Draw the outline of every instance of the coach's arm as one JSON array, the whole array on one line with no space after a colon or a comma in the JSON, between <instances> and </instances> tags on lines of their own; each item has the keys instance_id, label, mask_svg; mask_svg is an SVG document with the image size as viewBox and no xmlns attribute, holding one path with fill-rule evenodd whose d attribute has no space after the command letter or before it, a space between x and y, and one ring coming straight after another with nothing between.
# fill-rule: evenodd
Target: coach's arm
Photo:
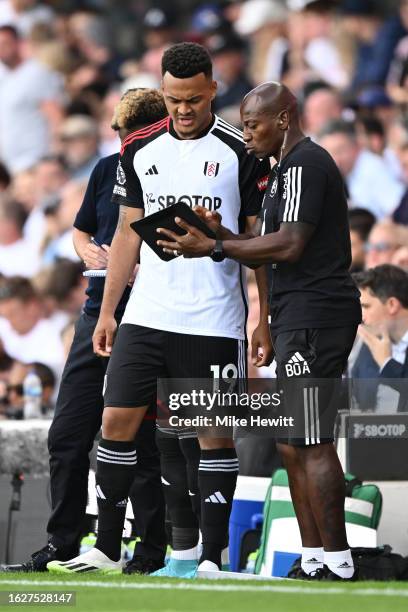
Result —
<instances>
[{"instance_id":1,"label":"coach's arm","mask_svg":"<svg viewBox=\"0 0 408 612\"><path fill-rule=\"evenodd\" d=\"M121 205L120 208L118 224L111 244L103 299L99 319L93 335L93 344L94 352L101 356L109 357L112 349L113 342L117 327L117 323L114 316L117 307L134 269L139 257L141 238L131 229L130 224L144 217L144 210L140 208L135 208Z\"/></svg>"}]
</instances>

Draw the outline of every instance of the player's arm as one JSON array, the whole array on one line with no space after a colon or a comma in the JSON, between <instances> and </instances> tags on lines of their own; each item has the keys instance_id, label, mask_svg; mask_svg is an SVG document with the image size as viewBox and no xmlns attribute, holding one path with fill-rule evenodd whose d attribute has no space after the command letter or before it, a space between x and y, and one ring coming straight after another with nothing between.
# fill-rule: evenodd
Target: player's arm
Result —
<instances>
[{"instance_id":1,"label":"player's arm","mask_svg":"<svg viewBox=\"0 0 408 612\"><path fill-rule=\"evenodd\" d=\"M140 208L134 208L121 205L120 208L118 224L111 245L103 298L99 319L93 337L94 351L101 356L110 356L117 325L114 315L117 307L138 260L141 241L140 237L131 229L130 224L144 217L144 210Z\"/></svg>"},{"instance_id":2,"label":"player's arm","mask_svg":"<svg viewBox=\"0 0 408 612\"><path fill-rule=\"evenodd\" d=\"M250 238L246 235L244 240L234 238L223 240L223 249L227 257L248 265L254 266L269 263L289 262L293 263L299 260L315 229L319 222L325 198L327 179L325 172L317 166L310 166L300 167L296 166L292 168L294 175L299 177L296 183L296 190L291 197L280 201L278 218L279 230L269 234ZM160 241L161 246L168 249L177 249L184 255L191 257L201 257L211 254L215 246L215 240L207 237L196 229L179 219L178 224L188 233L179 236L166 230L161 233L173 241Z\"/></svg>"},{"instance_id":3,"label":"player's arm","mask_svg":"<svg viewBox=\"0 0 408 612\"><path fill-rule=\"evenodd\" d=\"M94 351L101 356L109 356L111 352L117 325L114 315L120 300L138 261L141 242L141 239L129 225L134 222L144 217L144 206L143 193L140 182L134 168L132 150L128 147L123 151L118 164L117 175L117 182L114 187L112 199L113 205L120 205L118 224L111 245L103 298L101 307L100 316L93 337Z\"/></svg>"}]
</instances>

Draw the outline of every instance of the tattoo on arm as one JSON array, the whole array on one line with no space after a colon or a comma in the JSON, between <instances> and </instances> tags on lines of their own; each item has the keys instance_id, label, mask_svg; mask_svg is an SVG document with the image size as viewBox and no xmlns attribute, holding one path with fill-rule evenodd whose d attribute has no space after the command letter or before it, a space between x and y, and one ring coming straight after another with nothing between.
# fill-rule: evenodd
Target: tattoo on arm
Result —
<instances>
[{"instance_id":1,"label":"tattoo on arm","mask_svg":"<svg viewBox=\"0 0 408 612\"><path fill-rule=\"evenodd\" d=\"M126 212L124 208L121 205L119 213L119 217L117 227L117 231L119 232L123 231L125 224L126 216Z\"/></svg>"}]
</instances>

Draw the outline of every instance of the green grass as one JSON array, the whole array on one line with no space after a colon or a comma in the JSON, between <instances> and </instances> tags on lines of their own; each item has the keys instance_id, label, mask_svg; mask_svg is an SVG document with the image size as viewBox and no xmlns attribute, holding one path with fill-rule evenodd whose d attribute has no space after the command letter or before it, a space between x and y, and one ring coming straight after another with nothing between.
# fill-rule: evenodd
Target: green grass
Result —
<instances>
[{"instance_id":1,"label":"green grass","mask_svg":"<svg viewBox=\"0 0 408 612\"><path fill-rule=\"evenodd\" d=\"M393 583L365 582L349 584L339 583L317 583L293 581L224 581L193 580L189 581L128 576L59 576L43 574L0 574L0 591L14 590L31 592L38 591L59 591L70 590L76 592L76 606L32 605L36 610L59 610L93 612L123 612L127 611L148 612L158 611L163 612L307 612L406 612L408 608L408 583Z\"/></svg>"}]
</instances>

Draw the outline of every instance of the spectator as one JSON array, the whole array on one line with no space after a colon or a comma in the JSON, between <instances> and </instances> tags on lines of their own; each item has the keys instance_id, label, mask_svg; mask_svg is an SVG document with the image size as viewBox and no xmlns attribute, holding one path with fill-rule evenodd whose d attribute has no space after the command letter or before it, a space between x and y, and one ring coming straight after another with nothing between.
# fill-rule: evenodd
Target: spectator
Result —
<instances>
[{"instance_id":1,"label":"spectator","mask_svg":"<svg viewBox=\"0 0 408 612\"><path fill-rule=\"evenodd\" d=\"M27 216L23 206L3 193L0 198L0 273L6 276L23 275L21 276L30 277L38 271L40 264L39 259L31 245L23 236L23 229Z\"/></svg>"},{"instance_id":2,"label":"spectator","mask_svg":"<svg viewBox=\"0 0 408 612\"><path fill-rule=\"evenodd\" d=\"M391 392L385 393L381 386L375 385L376 397L374 403L382 413L396 410L405 411L408 407L406 389L396 383L392 383L390 379L406 379L408 375L408 273L395 266L389 265L382 265L355 275L355 280L360 289L364 325L359 327L359 335L364 344L353 367L352 376L356 378L375 378L399 392L399 396L395 402L395 395ZM362 392L374 387L365 385L360 387L360 403L363 402L363 408L367 407L367 399Z\"/></svg>"},{"instance_id":3,"label":"spectator","mask_svg":"<svg viewBox=\"0 0 408 612\"><path fill-rule=\"evenodd\" d=\"M214 77L218 82L217 95L213 104L213 108L215 113L230 111L228 120L236 125L240 125L240 119L239 110L243 97L251 90L253 86L246 75L246 59L245 52L246 48L241 38L233 34L216 34L211 35L207 40L207 47L213 59L214 73ZM235 110L235 116L230 114Z\"/></svg>"},{"instance_id":4,"label":"spectator","mask_svg":"<svg viewBox=\"0 0 408 612\"><path fill-rule=\"evenodd\" d=\"M401 224L408 225L408 139L405 144L401 146L400 151L399 157L405 181L406 189L399 204L397 208L394 212L392 217L395 222Z\"/></svg>"},{"instance_id":5,"label":"spectator","mask_svg":"<svg viewBox=\"0 0 408 612\"><path fill-rule=\"evenodd\" d=\"M78 257L73 246L72 239L72 228L75 216L81 205L86 189L87 181L71 180L64 187L61 192L61 200L54 213L55 226L52 231L55 232L46 248L43 255L43 260L44 264L50 264L57 258L67 258L78 262Z\"/></svg>"},{"instance_id":6,"label":"spectator","mask_svg":"<svg viewBox=\"0 0 408 612\"><path fill-rule=\"evenodd\" d=\"M39 362L36 362L29 365L29 369L33 370L41 380L42 390L42 401L41 410L44 417L52 418L52 412L54 408L53 398L55 390L56 380L55 376L51 368L44 364Z\"/></svg>"},{"instance_id":7,"label":"spectator","mask_svg":"<svg viewBox=\"0 0 408 612\"><path fill-rule=\"evenodd\" d=\"M363 270L365 266L366 248L366 243L370 232L375 222L375 217L368 211L364 209L356 209L349 210L349 216L350 236L352 255L352 264L350 270L352 272L357 272Z\"/></svg>"},{"instance_id":8,"label":"spectator","mask_svg":"<svg viewBox=\"0 0 408 612\"><path fill-rule=\"evenodd\" d=\"M61 153L65 159L72 179L77 180L83 180L88 179L94 166L95 166L100 157L98 150L98 143L99 139L97 122L91 117L84 115L73 115L64 120L61 126L59 134L61 143Z\"/></svg>"},{"instance_id":9,"label":"spectator","mask_svg":"<svg viewBox=\"0 0 408 612\"><path fill-rule=\"evenodd\" d=\"M63 360L63 345L60 337L61 323L44 317L44 308L42 303L29 280L21 277L17 276L0 281L0 324L0 338L7 353L13 358L25 364L32 363L37 361L49 366L58 378L62 372Z\"/></svg>"},{"instance_id":10,"label":"spectator","mask_svg":"<svg viewBox=\"0 0 408 612\"><path fill-rule=\"evenodd\" d=\"M44 212L44 208L58 195L64 184L68 181L68 177L66 165L64 161L60 156L50 156L43 157L34 168L31 174L34 184L33 194L30 194L34 197L32 207L29 212L24 228L24 236L33 246L38 254L44 239L46 232L46 221Z\"/></svg>"},{"instance_id":11,"label":"spectator","mask_svg":"<svg viewBox=\"0 0 408 612\"><path fill-rule=\"evenodd\" d=\"M55 313L65 313L70 317L78 317L86 298L87 279L82 276L83 265L80 261L75 262L69 259L58 259L54 264L47 269L44 269L42 275L33 279L34 284L46 307L46 311L48 316Z\"/></svg>"},{"instance_id":12,"label":"spectator","mask_svg":"<svg viewBox=\"0 0 408 612\"><path fill-rule=\"evenodd\" d=\"M248 38L251 46L250 53L250 68L249 73L255 84L271 80L280 80L284 70L284 60L289 48L286 33L286 22L288 11L280 0L248 0L241 5L239 15L234 25L236 32L243 37Z\"/></svg>"},{"instance_id":13,"label":"spectator","mask_svg":"<svg viewBox=\"0 0 408 612\"><path fill-rule=\"evenodd\" d=\"M37 0L0 0L0 26L7 25L13 25L21 35L27 36L34 26L39 23L51 23L54 16L52 9L42 3L37 2Z\"/></svg>"},{"instance_id":14,"label":"spectator","mask_svg":"<svg viewBox=\"0 0 408 612\"><path fill-rule=\"evenodd\" d=\"M318 142L331 154L345 179L351 200L353 206L364 208L373 213L379 220L392 214L400 202L404 189L402 183L395 179L386 163L380 156L360 147L357 141L356 133L353 125L344 121L338 120L330 123L321 131Z\"/></svg>"},{"instance_id":15,"label":"spectator","mask_svg":"<svg viewBox=\"0 0 408 612\"><path fill-rule=\"evenodd\" d=\"M408 101L408 79L408 35L405 35L399 42L394 52L393 58L387 78L387 90L389 95L396 104L406 104ZM406 31L408 31L408 0L400 0L399 13L401 21Z\"/></svg>"},{"instance_id":16,"label":"spectator","mask_svg":"<svg viewBox=\"0 0 408 612\"><path fill-rule=\"evenodd\" d=\"M358 119L356 123L357 141L360 147L361 148L370 151L376 155L383 156L386 145L386 139L384 126L378 118L374 116L363 116Z\"/></svg>"},{"instance_id":17,"label":"spectator","mask_svg":"<svg viewBox=\"0 0 408 612\"><path fill-rule=\"evenodd\" d=\"M5 165L0 162L0 192L2 192L6 190L9 186L11 181L11 177Z\"/></svg>"},{"instance_id":18,"label":"spectator","mask_svg":"<svg viewBox=\"0 0 408 612\"><path fill-rule=\"evenodd\" d=\"M342 0L341 9L343 15L342 22L344 28L354 39L357 45L355 68L352 80L352 87L354 91L367 84L374 84L383 85L386 79L395 48L398 42L406 33L399 15L394 15L385 21L381 15L376 4L373 0Z\"/></svg>"},{"instance_id":19,"label":"spectator","mask_svg":"<svg viewBox=\"0 0 408 612\"><path fill-rule=\"evenodd\" d=\"M303 106L303 125L306 133L314 140L316 140L320 132L328 122L342 118L343 107L340 96L336 90L322 83L321 85L311 91L305 98Z\"/></svg>"},{"instance_id":20,"label":"spectator","mask_svg":"<svg viewBox=\"0 0 408 612\"><path fill-rule=\"evenodd\" d=\"M366 254L365 267L368 269L384 264L391 264L398 249L408 245L408 229L401 225L398 225L389 220L384 220L375 224L371 229L366 246Z\"/></svg>"},{"instance_id":21,"label":"spectator","mask_svg":"<svg viewBox=\"0 0 408 612\"><path fill-rule=\"evenodd\" d=\"M3 69L0 75L0 157L12 173L29 168L43 156L49 152L51 141L51 130L61 117L62 87L62 79L58 74L51 71L34 59L24 59L22 51L22 43L16 30L10 26L1 26L0 31L0 65Z\"/></svg>"},{"instance_id":22,"label":"spectator","mask_svg":"<svg viewBox=\"0 0 408 612\"><path fill-rule=\"evenodd\" d=\"M336 6L336 2L332 0L288 0L288 6L291 11L300 13L299 17L301 26L304 47L303 52L303 59L306 70L305 76L306 80L321 79L333 87L344 88L349 84L349 77L339 50L334 31L334 18Z\"/></svg>"},{"instance_id":23,"label":"spectator","mask_svg":"<svg viewBox=\"0 0 408 612\"><path fill-rule=\"evenodd\" d=\"M167 11L162 8L156 6L149 9L146 13L143 20L144 32L144 43L147 49L142 58L140 66L141 70L151 74L159 81L161 80L161 59L165 50L177 41L178 36L175 30L175 16L173 11Z\"/></svg>"}]
</instances>

